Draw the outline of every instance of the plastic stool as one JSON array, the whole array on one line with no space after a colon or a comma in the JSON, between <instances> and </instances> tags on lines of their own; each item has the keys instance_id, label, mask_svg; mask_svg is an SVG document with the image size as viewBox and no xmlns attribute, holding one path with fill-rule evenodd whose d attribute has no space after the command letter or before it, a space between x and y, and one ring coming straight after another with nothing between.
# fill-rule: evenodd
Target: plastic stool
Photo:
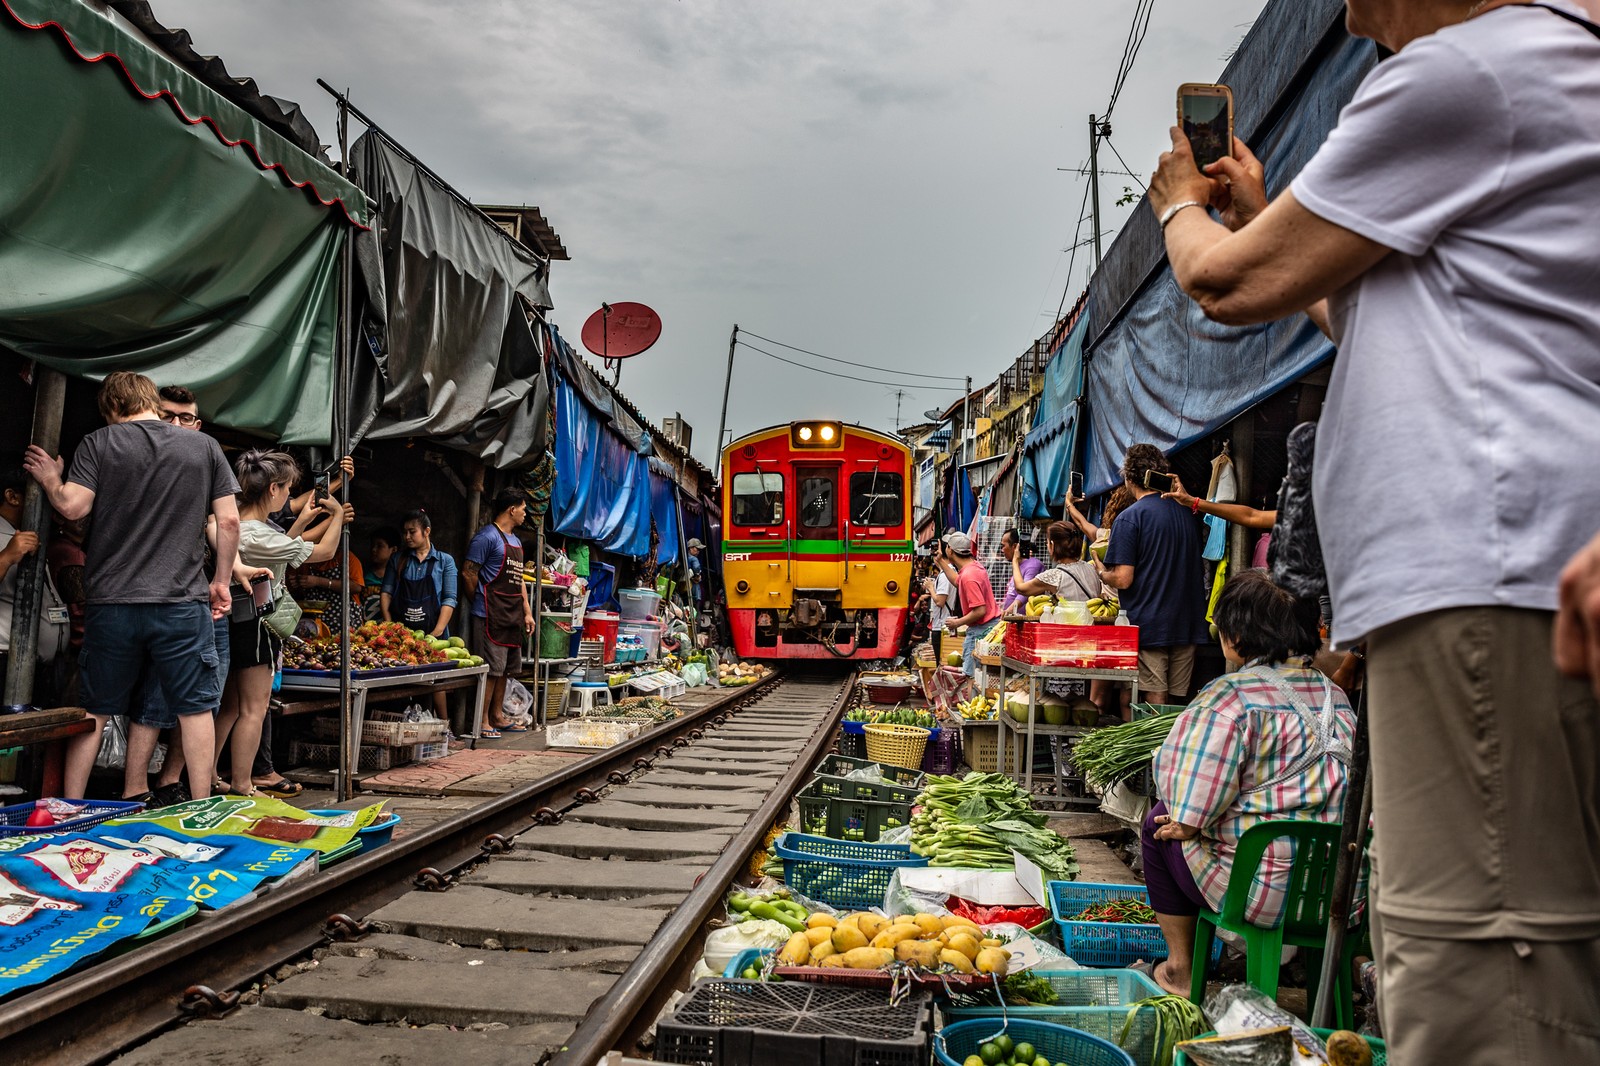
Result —
<instances>
[{"instance_id":1,"label":"plastic stool","mask_svg":"<svg viewBox=\"0 0 1600 1066\"><path fill-rule=\"evenodd\" d=\"M573 682L569 690L566 714L570 716L587 716L593 713L597 705L612 705L614 701L609 685L603 682ZM576 711L572 710L575 703L577 706Z\"/></svg>"}]
</instances>

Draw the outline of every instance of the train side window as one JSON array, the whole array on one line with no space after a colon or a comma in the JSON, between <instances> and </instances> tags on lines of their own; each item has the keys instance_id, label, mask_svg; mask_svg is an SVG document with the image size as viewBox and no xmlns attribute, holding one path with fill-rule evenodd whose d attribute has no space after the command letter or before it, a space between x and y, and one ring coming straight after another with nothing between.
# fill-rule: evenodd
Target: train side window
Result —
<instances>
[{"instance_id":1,"label":"train side window","mask_svg":"<svg viewBox=\"0 0 1600 1066\"><path fill-rule=\"evenodd\" d=\"M784 477L777 473L738 473L732 478L733 524L743 526L781 525L784 520Z\"/></svg>"},{"instance_id":2,"label":"train side window","mask_svg":"<svg viewBox=\"0 0 1600 1066\"><path fill-rule=\"evenodd\" d=\"M904 520L904 488L902 474L887 472L864 471L853 473L850 478L850 520L853 525L884 526L900 526Z\"/></svg>"}]
</instances>

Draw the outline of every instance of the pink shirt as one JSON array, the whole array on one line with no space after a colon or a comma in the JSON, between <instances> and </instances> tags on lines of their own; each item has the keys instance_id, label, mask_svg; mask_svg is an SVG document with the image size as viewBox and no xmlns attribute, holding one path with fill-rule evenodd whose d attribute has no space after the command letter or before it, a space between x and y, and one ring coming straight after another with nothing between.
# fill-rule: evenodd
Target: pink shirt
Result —
<instances>
[{"instance_id":1,"label":"pink shirt","mask_svg":"<svg viewBox=\"0 0 1600 1066\"><path fill-rule=\"evenodd\" d=\"M977 624L984 624L998 617L1000 610L986 570L981 564L975 562L960 570L957 581L957 593L964 614L969 613L981 604L985 607L983 616Z\"/></svg>"}]
</instances>

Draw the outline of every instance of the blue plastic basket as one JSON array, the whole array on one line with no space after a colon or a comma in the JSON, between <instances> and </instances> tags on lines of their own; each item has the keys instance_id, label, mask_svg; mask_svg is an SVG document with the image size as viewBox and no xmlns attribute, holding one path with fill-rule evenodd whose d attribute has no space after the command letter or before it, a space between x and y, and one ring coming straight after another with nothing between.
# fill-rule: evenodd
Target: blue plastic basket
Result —
<instances>
[{"instance_id":1,"label":"blue plastic basket","mask_svg":"<svg viewBox=\"0 0 1600 1066\"><path fill-rule=\"evenodd\" d=\"M1055 1024L1014 1018L1007 1022L998 1018L980 1018L947 1025L934 1039L935 1060L942 1066L961 1066L966 1058L977 1053L980 1046L1003 1031L1017 1043L1027 1042L1033 1045L1039 1055L1053 1062L1066 1062L1078 1066L1136 1066L1131 1056L1111 1042L1078 1030Z\"/></svg>"},{"instance_id":2,"label":"blue plastic basket","mask_svg":"<svg viewBox=\"0 0 1600 1066\"><path fill-rule=\"evenodd\" d=\"M740 974L747 968L753 965L758 965L764 957L775 953L777 949L747 948L737 953L725 968L721 976L727 979L740 979Z\"/></svg>"},{"instance_id":3,"label":"blue plastic basket","mask_svg":"<svg viewBox=\"0 0 1600 1066\"><path fill-rule=\"evenodd\" d=\"M1125 967L1141 960L1153 962L1165 959L1168 954L1167 944L1157 924L1148 924L1072 921L1064 917L1078 913L1091 904L1132 898L1149 905L1148 893L1143 886L1079 882L1051 881L1048 886L1052 913L1062 940L1062 950L1080 965L1090 967ZM1218 937L1213 944L1210 965L1215 966L1221 959L1222 941Z\"/></svg>"},{"instance_id":4,"label":"blue plastic basket","mask_svg":"<svg viewBox=\"0 0 1600 1066\"><path fill-rule=\"evenodd\" d=\"M390 842L394 830L402 820L400 814L390 811L380 813L378 820L357 831L356 839L361 845L358 855ZM323 817L335 817L351 813L343 810L327 809L325 810L307 810L307 814Z\"/></svg>"},{"instance_id":5,"label":"blue plastic basket","mask_svg":"<svg viewBox=\"0 0 1600 1066\"><path fill-rule=\"evenodd\" d=\"M925 867L930 859L912 853L909 846L854 842L790 832L781 836L773 843L773 853L784 862L784 882L792 891L836 908L857 910L880 907L894 871L902 867Z\"/></svg>"},{"instance_id":6,"label":"blue plastic basket","mask_svg":"<svg viewBox=\"0 0 1600 1066\"><path fill-rule=\"evenodd\" d=\"M45 827L29 827L25 823L35 809L35 803L29 802L0 808L0 836L10 836L61 833L80 830L114 818L130 816L144 810L143 802L99 800L87 801L72 800L67 802L83 804L80 816Z\"/></svg>"},{"instance_id":7,"label":"blue plastic basket","mask_svg":"<svg viewBox=\"0 0 1600 1066\"><path fill-rule=\"evenodd\" d=\"M967 1006L956 1003L943 1008L944 1016L952 1022L981 1018L991 1019L997 1028L1001 1018L1051 1023L1081 1031L1117 1044L1131 1004L1165 993L1145 975L1128 969L1051 971L1031 969L1028 976L1047 980L1057 995L1057 1003L1046 1006ZM1147 1010L1136 1016L1125 1048L1138 1066L1153 1066L1155 1015Z\"/></svg>"}]
</instances>

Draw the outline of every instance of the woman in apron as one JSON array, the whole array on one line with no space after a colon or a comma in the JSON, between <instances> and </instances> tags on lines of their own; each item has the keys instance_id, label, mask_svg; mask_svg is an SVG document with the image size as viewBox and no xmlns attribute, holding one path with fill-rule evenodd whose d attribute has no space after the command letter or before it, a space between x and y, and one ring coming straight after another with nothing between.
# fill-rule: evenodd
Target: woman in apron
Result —
<instances>
[{"instance_id":1,"label":"woman in apron","mask_svg":"<svg viewBox=\"0 0 1600 1066\"><path fill-rule=\"evenodd\" d=\"M1142 849L1148 893L1169 949L1168 959L1151 969L1151 975L1167 992L1188 995L1196 924L1200 906L1219 911L1233 872L1233 857L1241 836L1252 826L1269 819L1337 822L1343 817L1355 721L1346 695L1307 662L1319 645L1317 602L1300 600L1272 583L1264 571L1250 570L1230 579L1220 595L1214 616L1225 655L1236 669L1208 685L1179 717L1153 762L1161 801L1153 807L1143 826ZM1280 919L1293 854L1287 841L1279 841L1262 856L1244 915L1251 923L1270 928Z\"/></svg>"}]
</instances>

